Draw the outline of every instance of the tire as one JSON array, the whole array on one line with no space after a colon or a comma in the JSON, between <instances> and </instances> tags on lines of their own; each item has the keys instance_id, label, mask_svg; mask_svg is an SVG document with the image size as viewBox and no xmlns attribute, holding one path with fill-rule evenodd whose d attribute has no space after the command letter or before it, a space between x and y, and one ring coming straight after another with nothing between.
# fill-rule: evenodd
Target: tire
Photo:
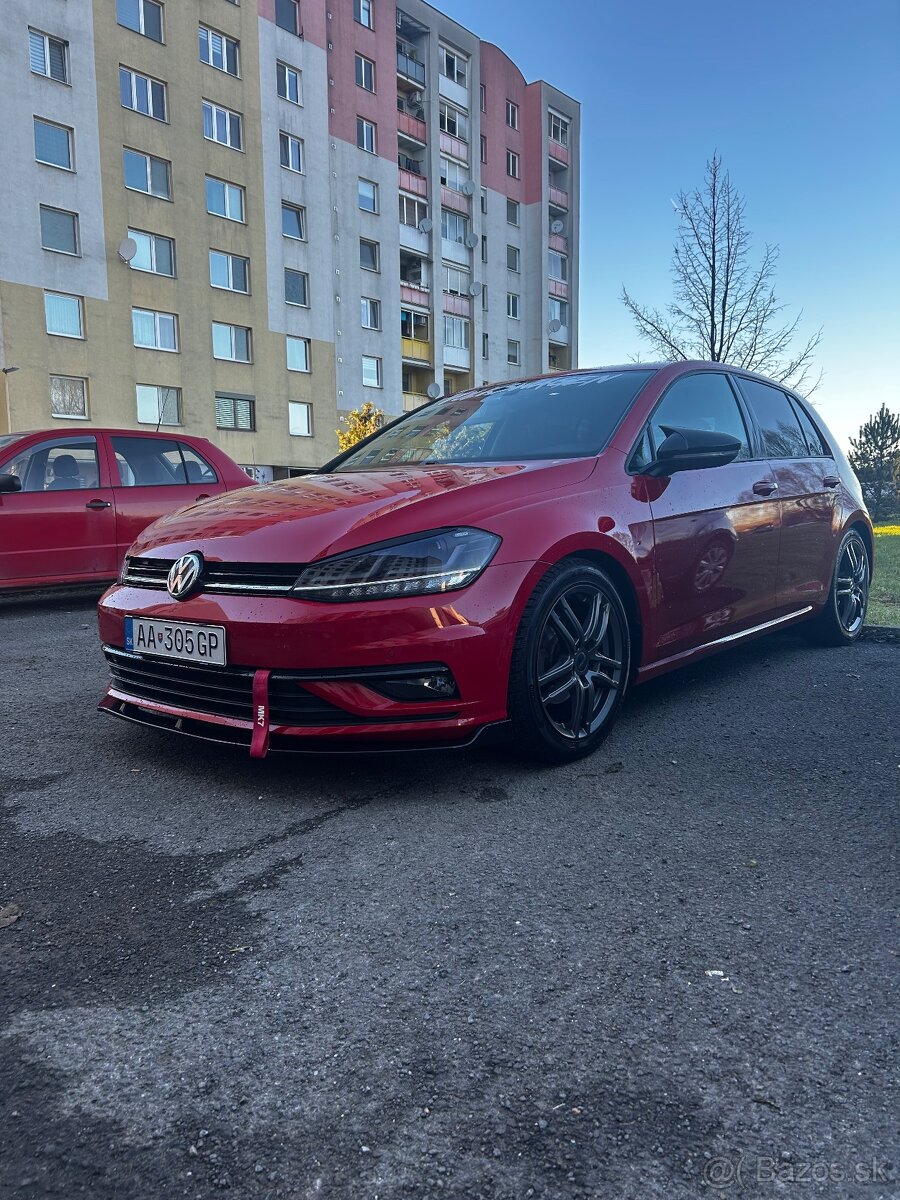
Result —
<instances>
[{"instance_id":1,"label":"tire","mask_svg":"<svg viewBox=\"0 0 900 1200\"><path fill-rule=\"evenodd\" d=\"M862 631L868 603L871 568L869 551L864 539L856 528L846 531L839 545L827 600L823 609L806 626L812 640L822 645L837 646L850 645L858 639Z\"/></svg>"},{"instance_id":2,"label":"tire","mask_svg":"<svg viewBox=\"0 0 900 1200\"><path fill-rule=\"evenodd\" d=\"M604 571L585 560L569 559L550 569L538 584L523 612L513 650L509 684L508 707L516 750L524 756L554 763L573 761L592 753L609 733L623 701L631 669L630 633L625 609L616 585Z\"/></svg>"}]
</instances>

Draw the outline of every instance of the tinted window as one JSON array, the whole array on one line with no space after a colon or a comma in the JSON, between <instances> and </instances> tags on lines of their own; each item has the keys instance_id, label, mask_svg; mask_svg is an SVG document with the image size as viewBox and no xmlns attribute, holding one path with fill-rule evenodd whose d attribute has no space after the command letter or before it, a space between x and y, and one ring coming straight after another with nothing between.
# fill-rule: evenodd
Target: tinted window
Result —
<instances>
[{"instance_id":1,"label":"tinted window","mask_svg":"<svg viewBox=\"0 0 900 1200\"><path fill-rule=\"evenodd\" d=\"M418 410L390 426L366 446L354 450L336 469L352 470L400 464L514 461L591 456L602 450L652 371L631 370L611 373L595 373L540 380L459 394Z\"/></svg>"},{"instance_id":2,"label":"tinted window","mask_svg":"<svg viewBox=\"0 0 900 1200\"><path fill-rule=\"evenodd\" d=\"M57 491L68 491L97 487L99 482L99 470L96 440L92 437L63 439L57 442L43 442L21 453L4 466L4 472L18 476L24 492Z\"/></svg>"},{"instance_id":3,"label":"tinted window","mask_svg":"<svg viewBox=\"0 0 900 1200\"><path fill-rule=\"evenodd\" d=\"M726 434L739 440L742 447L736 459L746 459L750 457L749 439L741 411L727 379L723 374L704 372L687 376L677 380L666 393L651 419L650 427L655 449L673 429L707 430Z\"/></svg>"},{"instance_id":4,"label":"tinted window","mask_svg":"<svg viewBox=\"0 0 900 1200\"><path fill-rule=\"evenodd\" d=\"M122 486L166 486L187 484L185 469L177 443L167 440L150 438L113 437L111 441L118 465Z\"/></svg>"},{"instance_id":5,"label":"tinted window","mask_svg":"<svg viewBox=\"0 0 900 1200\"><path fill-rule=\"evenodd\" d=\"M769 458L804 458L809 454L804 436L792 407L785 393L774 387L750 379L740 378L739 383L753 410L762 435L765 452Z\"/></svg>"},{"instance_id":6,"label":"tinted window","mask_svg":"<svg viewBox=\"0 0 900 1200\"><path fill-rule=\"evenodd\" d=\"M195 450L190 446L184 443L178 443L183 459L188 483L217 483L216 473L207 461Z\"/></svg>"},{"instance_id":7,"label":"tinted window","mask_svg":"<svg viewBox=\"0 0 900 1200\"><path fill-rule=\"evenodd\" d=\"M791 403L803 431L808 448L811 457L832 457L832 453L809 416L800 404L792 399Z\"/></svg>"}]
</instances>

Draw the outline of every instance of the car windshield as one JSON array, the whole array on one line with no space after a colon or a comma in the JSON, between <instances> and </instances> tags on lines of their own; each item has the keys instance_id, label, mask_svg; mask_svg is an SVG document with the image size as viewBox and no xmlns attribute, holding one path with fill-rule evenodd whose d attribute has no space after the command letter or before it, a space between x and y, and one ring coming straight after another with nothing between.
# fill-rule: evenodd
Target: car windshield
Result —
<instances>
[{"instance_id":1,"label":"car windshield","mask_svg":"<svg viewBox=\"0 0 900 1200\"><path fill-rule=\"evenodd\" d=\"M464 393L430 404L385 428L373 440L337 460L332 470L348 471L403 464L474 463L587 457L600 453L653 371L627 369L538 379Z\"/></svg>"}]
</instances>

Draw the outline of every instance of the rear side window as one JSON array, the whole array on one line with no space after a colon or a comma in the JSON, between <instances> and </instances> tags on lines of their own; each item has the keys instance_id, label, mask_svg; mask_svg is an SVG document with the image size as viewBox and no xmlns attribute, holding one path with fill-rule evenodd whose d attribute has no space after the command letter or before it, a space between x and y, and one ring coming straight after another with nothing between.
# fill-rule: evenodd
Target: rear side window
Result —
<instances>
[{"instance_id":1,"label":"rear side window","mask_svg":"<svg viewBox=\"0 0 900 1200\"><path fill-rule=\"evenodd\" d=\"M187 481L189 484L209 483L213 484L217 482L217 477L215 471L203 456L192 447L185 443L179 442L179 449L183 458Z\"/></svg>"},{"instance_id":2,"label":"rear side window","mask_svg":"<svg viewBox=\"0 0 900 1200\"><path fill-rule=\"evenodd\" d=\"M765 454L770 458L804 458L809 456L806 440L794 410L785 393L772 386L741 377L738 382L754 413L762 435Z\"/></svg>"},{"instance_id":3,"label":"rear side window","mask_svg":"<svg viewBox=\"0 0 900 1200\"><path fill-rule=\"evenodd\" d=\"M808 448L809 456L814 457L832 457L832 453L809 416L801 405L795 400L791 398L791 404L803 431Z\"/></svg>"},{"instance_id":4,"label":"rear side window","mask_svg":"<svg viewBox=\"0 0 900 1200\"><path fill-rule=\"evenodd\" d=\"M113 437L111 441L118 466L122 486L162 486L183 485L188 482L182 457L176 442L168 440L149 438Z\"/></svg>"},{"instance_id":5,"label":"rear side window","mask_svg":"<svg viewBox=\"0 0 900 1200\"><path fill-rule=\"evenodd\" d=\"M739 406L729 383L724 375L712 372L703 372L679 378L668 390L651 418L650 429L654 452L673 429L707 430L726 434L737 438L742 445L737 460L750 459L750 446L747 430Z\"/></svg>"}]
</instances>

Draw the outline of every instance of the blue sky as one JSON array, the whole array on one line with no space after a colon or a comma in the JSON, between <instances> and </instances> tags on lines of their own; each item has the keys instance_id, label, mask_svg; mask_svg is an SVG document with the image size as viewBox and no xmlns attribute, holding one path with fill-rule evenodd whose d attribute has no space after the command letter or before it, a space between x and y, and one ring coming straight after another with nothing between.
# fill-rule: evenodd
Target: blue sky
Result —
<instances>
[{"instance_id":1,"label":"blue sky","mask_svg":"<svg viewBox=\"0 0 900 1200\"><path fill-rule=\"evenodd\" d=\"M900 411L900 93L900 0L585 0L437 0L454 19L506 50L529 79L544 78L582 102L582 221L580 366L627 360L642 348L619 298L623 281L638 300L662 306L671 294L669 267L677 221L669 198L702 182L705 161L716 147L747 203L747 222L757 244L778 243L781 253L776 289L792 315L801 308L806 334L824 326L818 362L826 374L813 399L842 443L882 401Z\"/></svg>"}]
</instances>

